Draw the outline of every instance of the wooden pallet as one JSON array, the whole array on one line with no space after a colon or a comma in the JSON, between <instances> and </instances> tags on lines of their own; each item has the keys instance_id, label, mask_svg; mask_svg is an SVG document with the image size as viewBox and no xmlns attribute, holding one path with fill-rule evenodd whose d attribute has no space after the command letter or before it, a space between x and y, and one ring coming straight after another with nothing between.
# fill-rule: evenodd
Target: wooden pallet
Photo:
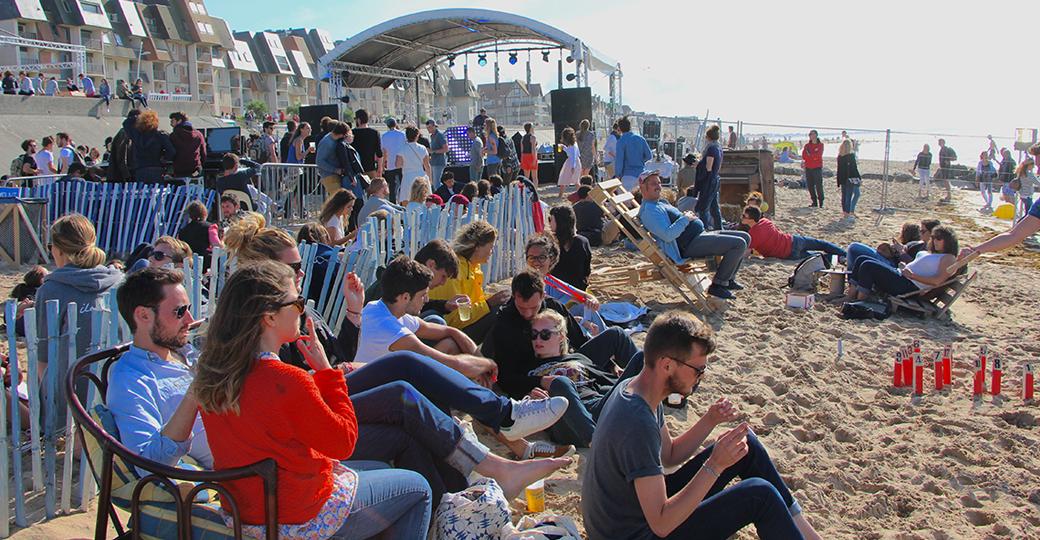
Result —
<instances>
[{"instance_id":1,"label":"wooden pallet","mask_svg":"<svg viewBox=\"0 0 1040 540\"><path fill-rule=\"evenodd\" d=\"M590 198L600 206L604 213L626 236L649 262L632 268L613 269L613 274L609 271L600 273L600 278L606 283L634 285L641 282L663 279L669 282L679 293L688 304L699 307L706 312L714 312L714 307L708 298L702 281L709 272L708 263L714 259L692 260L678 265L660 249L651 234L643 226L638 218L639 206L633 195L625 190L619 180L614 179L599 183L590 191Z\"/></svg>"},{"instance_id":2,"label":"wooden pallet","mask_svg":"<svg viewBox=\"0 0 1040 540\"><path fill-rule=\"evenodd\" d=\"M917 313L926 318L941 318L948 313L951 307L964 291L977 278L977 271L966 278L958 277L950 280L938 286L913 292L903 295L890 297L890 301L894 307L906 309Z\"/></svg>"}]
</instances>

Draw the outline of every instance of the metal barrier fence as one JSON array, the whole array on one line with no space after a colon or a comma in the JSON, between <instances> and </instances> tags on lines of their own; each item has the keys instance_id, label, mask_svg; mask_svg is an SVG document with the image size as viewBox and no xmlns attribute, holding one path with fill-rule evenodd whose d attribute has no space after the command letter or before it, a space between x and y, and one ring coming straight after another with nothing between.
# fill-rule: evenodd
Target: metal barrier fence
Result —
<instances>
[{"instance_id":1,"label":"metal barrier fence","mask_svg":"<svg viewBox=\"0 0 1040 540\"><path fill-rule=\"evenodd\" d=\"M9 177L6 181L11 185L21 188L32 188L40 186L52 184L65 175L55 174L53 175L21 176L19 177Z\"/></svg>"},{"instance_id":2,"label":"metal barrier fence","mask_svg":"<svg viewBox=\"0 0 1040 540\"><path fill-rule=\"evenodd\" d=\"M325 197L325 191L321 184L321 178L316 165L296 164L264 163L260 168L260 191L270 197L272 203L268 208L265 216L269 223L280 225L298 224L312 219L317 216Z\"/></svg>"},{"instance_id":3,"label":"metal barrier fence","mask_svg":"<svg viewBox=\"0 0 1040 540\"><path fill-rule=\"evenodd\" d=\"M192 200L201 200L209 209L215 198L215 192L197 185L177 186L146 184L98 183L79 180L51 184L21 189L21 197L47 199L47 224L66 214L75 212L83 215L95 225L98 246L110 255L127 254L142 242L151 242L162 235L175 235L183 220L184 209Z\"/></svg>"}]
</instances>

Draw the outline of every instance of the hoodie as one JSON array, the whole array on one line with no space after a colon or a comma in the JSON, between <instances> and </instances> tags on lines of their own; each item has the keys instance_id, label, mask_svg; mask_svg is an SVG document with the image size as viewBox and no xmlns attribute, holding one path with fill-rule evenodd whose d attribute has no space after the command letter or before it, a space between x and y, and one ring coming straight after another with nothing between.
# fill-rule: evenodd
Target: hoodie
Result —
<instances>
[{"instance_id":1,"label":"hoodie","mask_svg":"<svg viewBox=\"0 0 1040 540\"><path fill-rule=\"evenodd\" d=\"M70 366L67 339L58 339L58 358L52 362L48 361L48 342L44 339L47 334L46 303L51 300L57 300L59 304L59 326L62 336L66 331L67 309L69 302L75 302L78 311L75 349L78 356L88 352L93 330L92 312L105 309L104 295L122 280L123 274L117 269L105 266L85 268L65 266L50 273L38 290L36 296L36 314L39 340L38 359L41 364L47 364L47 369L57 369L58 424L63 427L65 420L65 377ZM86 397L86 385L77 386L77 394L83 401ZM115 306L110 306L113 316L118 317ZM47 388L44 384L44 394Z\"/></svg>"},{"instance_id":2,"label":"hoodie","mask_svg":"<svg viewBox=\"0 0 1040 540\"><path fill-rule=\"evenodd\" d=\"M173 176L178 177L188 177L201 170L207 156L207 149L205 140L200 131L194 129L190 122L185 121L175 127L170 135L170 140L176 150L176 154L173 160Z\"/></svg>"},{"instance_id":3,"label":"hoodie","mask_svg":"<svg viewBox=\"0 0 1040 540\"><path fill-rule=\"evenodd\" d=\"M174 159L176 150L170 141L170 137L164 132L157 130L145 133L140 131L136 128L136 118L126 118L123 123L123 128L133 144L133 161L130 169L135 170L147 167L163 167L163 161L170 161Z\"/></svg>"}]
</instances>

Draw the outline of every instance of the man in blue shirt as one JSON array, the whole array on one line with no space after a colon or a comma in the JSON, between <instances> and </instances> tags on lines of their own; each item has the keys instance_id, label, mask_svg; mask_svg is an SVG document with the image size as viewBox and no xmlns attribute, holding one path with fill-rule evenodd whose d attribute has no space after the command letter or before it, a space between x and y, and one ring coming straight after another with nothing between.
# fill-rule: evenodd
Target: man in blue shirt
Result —
<instances>
[{"instance_id":1,"label":"man in blue shirt","mask_svg":"<svg viewBox=\"0 0 1040 540\"><path fill-rule=\"evenodd\" d=\"M192 369L198 357L196 350L189 345L189 329L194 320L190 312L190 301L182 284L184 275L178 270L160 268L147 268L128 275L117 294L120 313L133 333L134 339L130 348L113 366L109 375L107 402L117 425L121 442L130 450L152 461L174 466L187 454L205 468L212 468L213 460L206 439L203 424L198 415L198 404L188 390L193 379Z\"/></svg>"},{"instance_id":2,"label":"man in blue shirt","mask_svg":"<svg viewBox=\"0 0 1040 540\"><path fill-rule=\"evenodd\" d=\"M637 178L642 199L638 217L643 225L654 237L660 248L677 264L688 258L723 257L707 293L722 299L735 298L731 291L744 289L735 279L751 238L747 233L739 231L719 231L705 232L703 222L692 212L683 213L661 198L661 180L657 171L646 170Z\"/></svg>"},{"instance_id":3,"label":"man in blue shirt","mask_svg":"<svg viewBox=\"0 0 1040 540\"><path fill-rule=\"evenodd\" d=\"M639 174L644 170L645 163L653 158L648 142L640 135L631 132L631 121L626 117L622 117L617 123L619 129L622 133L616 144L614 165L615 177L620 178L626 190L633 191L637 186Z\"/></svg>"},{"instance_id":4,"label":"man in blue shirt","mask_svg":"<svg viewBox=\"0 0 1040 540\"><path fill-rule=\"evenodd\" d=\"M446 166L447 160L448 147L445 135L439 130L436 122L432 119L426 121L426 126L430 136L430 158L432 190L435 191L440 187L442 175Z\"/></svg>"}]
</instances>

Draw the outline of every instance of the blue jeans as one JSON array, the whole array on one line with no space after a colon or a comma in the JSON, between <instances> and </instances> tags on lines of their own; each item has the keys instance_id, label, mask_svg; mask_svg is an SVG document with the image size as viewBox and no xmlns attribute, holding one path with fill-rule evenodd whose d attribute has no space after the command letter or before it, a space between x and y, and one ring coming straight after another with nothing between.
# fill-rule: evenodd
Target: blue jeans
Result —
<instances>
[{"instance_id":1,"label":"blue jeans","mask_svg":"<svg viewBox=\"0 0 1040 540\"><path fill-rule=\"evenodd\" d=\"M390 190L387 199L392 203L397 203L397 192L402 180L403 171L399 168L395 169L389 169L384 171L384 179L386 180Z\"/></svg>"},{"instance_id":2,"label":"blue jeans","mask_svg":"<svg viewBox=\"0 0 1040 540\"><path fill-rule=\"evenodd\" d=\"M821 251L831 255L845 256L847 252L839 246L831 242L826 241L811 237L796 235L792 235L792 244L791 253L788 259L797 260L805 258L809 251Z\"/></svg>"},{"instance_id":3,"label":"blue jeans","mask_svg":"<svg viewBox=\"0 0 1040 540\"><path fill-rule=\"evenodd\" d=\"M851 185L849 203L849 212L854 213L860 197L860 191L861 187L859 184Z\"/></svg>"},{"instance_id":4,"label":"blue jeans","mask_svg":"<svg viewBox=\"0 0 1040 540\"><path fill-rule=\"evenodd\" d=\"M358 424L358 438L351 459L390 462L396 467L417 472L427 480L433 495L433 505L438 504L444 493L464 489L467 485L466 476L488 455L487 447L466 438L460 426L407 382L395 382L350 395Z\"/></svg>"},{"instance_id":5,"label":"blue jeans","mask_svg":"<svg viewBox=\"0 0 1040 540\"><path fill-rule=\"evenodd\" d=\"M884 263L892 266L892 262L879 254L875 248L866 245L858 242L852 242L847 249L846 267L854 277L860 264L868 260L872 260Z\"/></svg>"},{"instance_id":6,"label":"blue jeans","mask_svg":"<svg viewBox=\"0 0 1040 540\"><path fill-rule=\"evenodd\" d=\"M713 231L700 234L687 243L679 245L680 253L684 258L701 258L721 255L723 258L715 274L712 284L725 285L734 279L736 274L739 269L750 241L750 237L747 233L739 231Z\"/></svg>"},{"instance_id":7,"label":"blue jeans","mask_svg":"<svg viewBox=\"0 0 1040 540\"><path fill-rule=\"evenodd\" d=\"M713 180L709 185L698 201L696 208L699 216L705 226L705 230L723 230L723 223L719 198L720 185L719 180Z\"/></svg>"},{"instance_id":8,"label":"blue jeans","mask_svg":"<svg viewBox=\"0 0 1040 540\"><path fill-rule=\"evenodd\" d=\"M341 540L358 540L370 538L424 538L428 530L431 516L431 494L429 485L418 473L397 469L357 470L358 480L357 491L351 506L350 514L342 527L331 538Z\"/></svg>"},{"instance_id":9,"label":"blue jeans","mask_svg":"<svg viewBox=\"0 0 1040 540\"><path fill-rule=\"evenodd\" d=\"M901 295L919 290L918 286L909 279L901 275L900 271L888 264L872 260L867 260L860 264L857 271L851 276L856 283L868 290L875 290L890 295Z\"/></svg>"},{"instance_id":10,"label":"blue jeans","mask_svg":"<svg viewBox=\"0 0 1040 540\"><path fill-rule=\"evenodd\" d=\"M482 177L483 163L475 163L471 162L469 169L469 181L478 182ZM456 179L457 183L460 179ZM446 203L449 201L443 201Z\"/></svg>"},{"instance_id":11,"label":"blue jeans","mask_svg":"<svg viewBox=\"0 0 1040 540\"><path fill-rule=\"evenodd\" d=\"M559 444L572 444L579 447L589 447L598 418L610 392L601 396L593 396L582 399L573 381L564 377L557 377L552 381L548 392L550 396L562 396L568 400L568 407L565 413L548 431L551 439ZM640 372L643 366L643 353L640 351L631 357L618 382L631 378ZM593 361L603 371L611 371L611 365Z\"/></svg>"},{"instance_id":12,"label":"blue jeans","mask_svg":"<svg viewBox=\"0 0 1040 540\"><path fill-rule=\"evenodd\" d=\"M703 500L689 517L665 538L672 539L722 539L729 538L745 526L754 523L760 539L803 539L792 518L802 512L800 506L794 499L779 474L765 449L752 431L747 434L748 452L741 460L723 471ZM707 447L674 473L665 477L668 496L673 496L689 484L711 453L713 447ZM732 480L739 477L743 480L726 489Z\"/></svg>"},{"instance_id":13,"label":"blue jeans","mask_svg":"<svg viewBox=\"0 0 1040 540\"><path fill-rule=\"evenodd\" d=\"M439 165L431 163L431 173L433 177L431 180L431 193L436 191L440 187L441 183L441 178L446 167L446 164Z\"/></svg>"},{"instance_id":14,"label":"blue jeans","mask_svg":"<svg viewBox=\"0 0 1040 540\"><path fill-rule=\"evenodd\" d=\"M491 390L476 384L457 371L425 356L409 351L392 352L344 376L357 411L355 395L395 382L408 383L448 416L453 409L465 412L483 424L497 431L511 408L510 399L498 395Z\"/></svg>"}]
</instances>

